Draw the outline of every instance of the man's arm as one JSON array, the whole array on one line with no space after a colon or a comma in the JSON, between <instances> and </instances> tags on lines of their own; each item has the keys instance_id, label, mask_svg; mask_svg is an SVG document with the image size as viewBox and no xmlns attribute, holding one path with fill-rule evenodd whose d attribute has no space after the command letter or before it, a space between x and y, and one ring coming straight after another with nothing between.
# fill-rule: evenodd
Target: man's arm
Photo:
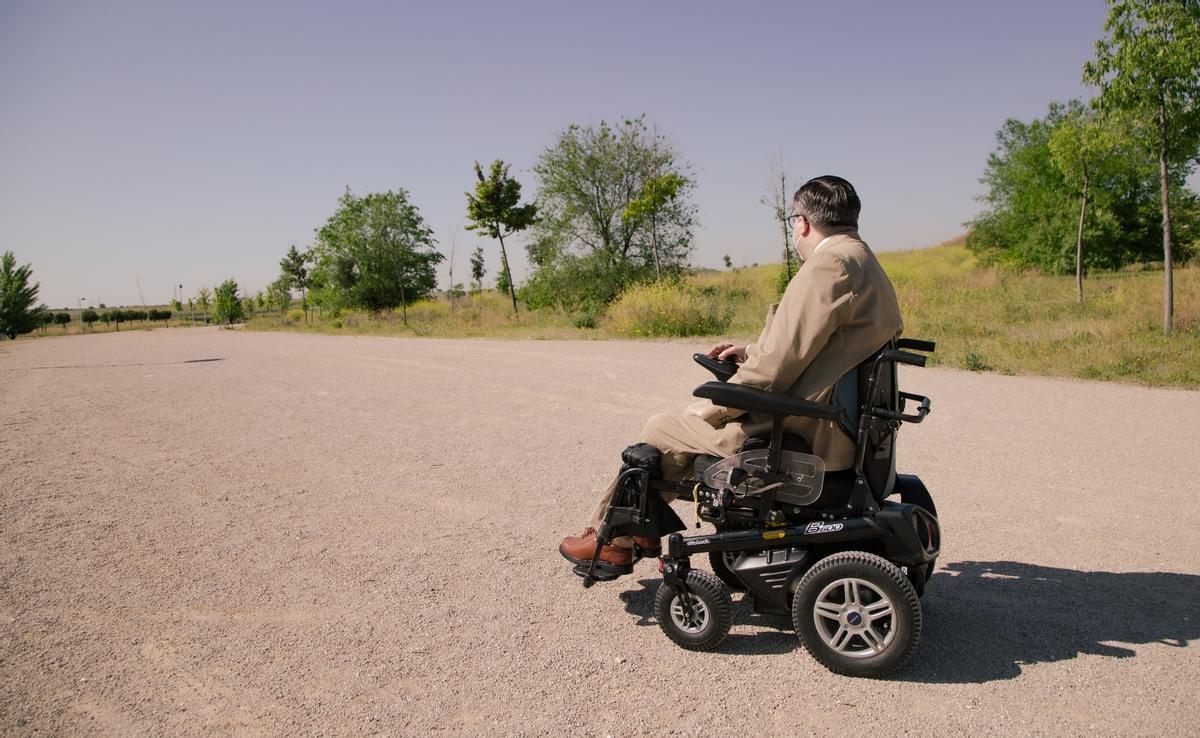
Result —
<instances>
[{"instance_id":1,"label":"man's arm","mask_svg":"<svg viewBox=\"0 0 1200 738\"><path fill-rule=\"evenodd\" d=\"M749 355L729 382L776 392L787 392L822 349L842 322L852 296L850 277L842 260L833 254L819 253L803 266L789 285L772 320L771 329L747 350Z\"/></svg>"}]
</instances>

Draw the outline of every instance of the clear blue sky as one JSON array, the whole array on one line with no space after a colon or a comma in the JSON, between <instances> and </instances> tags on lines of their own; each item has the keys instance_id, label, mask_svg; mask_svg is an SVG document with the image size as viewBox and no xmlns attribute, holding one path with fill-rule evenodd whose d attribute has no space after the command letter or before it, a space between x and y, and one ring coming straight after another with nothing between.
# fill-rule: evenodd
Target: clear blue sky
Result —
<instances>
[{"instance_id":1,"label":"clear blue sky","mask_svg":"<svg viewBox=\"0 0 1200 738\"><path fill-rule=\"evenodd\" d=\"M979 177L1003 120L1041 116L1050 101L1089 95L1079 79L1106 17L1102 0L728 3L666 2L216 2L0 0L0 248L33 265L43 301L55 307L85 303L138 304L164 303L181 282L187 295L232 276L250 293L272 281L289 243L307 246L346 186L360 193L406 187L448 256L477 160L508 160L532 197L535 159L565 125L643 114L670 136L698 177L696 265L717 266L725 253L738 264L778 260L778 232L762 204L771 159L780 155L794 180L835 172L855 182L864 203L860 232L878 251L919 247L954 237L978 210ZM457 237L456 281L465 281L467 257L480 237L462 230ZM495 243L485 240L490 282L499 263ZM513 268L525 272L523 248Z\"/></svg>"}]
</instances>

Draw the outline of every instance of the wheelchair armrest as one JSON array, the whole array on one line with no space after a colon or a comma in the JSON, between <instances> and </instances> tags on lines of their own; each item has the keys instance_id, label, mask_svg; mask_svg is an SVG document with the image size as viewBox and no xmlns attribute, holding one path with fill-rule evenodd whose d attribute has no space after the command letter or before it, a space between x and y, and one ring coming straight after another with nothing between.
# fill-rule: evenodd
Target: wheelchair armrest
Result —
<instances>
[{"instance_id":1,"label":"wheelchair armrest","mask_svg":"<svg viewBox=\"0 0 1200 738\"><path fill-rule=\"evenodd\" d=\"M694 389L693 395L712 400L716 405L752 412L757 412L775 415L804 416L839 422L843 419L844 413L842 409L826 404L813 402L781 393L768 392L758 389L741 385L718 382L707 382Z\"/></svg>"},{"instance_id":2,"label":"wheelchair armrest","mask_svg":"<svg viewBox=\"0 0 1200 738\"><path fill-rule=\"evenodd\" d=\"M709 357L707 354L695 353L692 358L699 364L713 373L718 380L723 382L726 381L736 373L738 369L738 364L732 360L720 360Z\"/></svg>"}]
</instances>

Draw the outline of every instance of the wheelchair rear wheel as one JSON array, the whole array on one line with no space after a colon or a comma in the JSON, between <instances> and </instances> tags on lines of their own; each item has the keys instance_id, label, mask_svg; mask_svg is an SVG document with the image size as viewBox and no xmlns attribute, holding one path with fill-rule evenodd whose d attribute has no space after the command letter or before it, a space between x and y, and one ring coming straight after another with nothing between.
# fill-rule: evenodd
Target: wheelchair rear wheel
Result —
<instances>
[{"instance_id":1,"label":"wheelchair rear wheel","mask_svg":"<svg viewBox=\"0 0 1200 738\"><path fill-rule=\"evenodd\" d=\"M728 591L718 579L707 572L693 569L687 574L688 601L691 607L690 616L684 607L681 595L675 588L664 583L659 589L655 598L655 611L662 631L675 643L688 650L707 651L719 645L727 635L732 623L732 602Z\"/></svg>"},{"instance_id":2,"label":"wheelchair rear wheel","mask_svg":"<svg viewBox=\"0 0 1200 738\"><path fill-rule=\"evenodd\" d=\"M708 557L714 574L732 591L746 591L746 585L733 573L732 568L741 552L732 552L710 551Z\"/></svg>"},{"instance_id":3,"label":"wheelchair rear wheel","mask_svg":"<svg viewBox=\"0 0 1200 738\"><path fill-rule=\"evenodd\" d=\"M917 648L922 628L922 618L918 596L910 580L900 568L876 555L860 551L848 551L832 555L818 562L801 580L793 600L793 621L802 644L816 660L835 673L850 676L881 677L902 666Z\"/></svg>"}]
</instances>

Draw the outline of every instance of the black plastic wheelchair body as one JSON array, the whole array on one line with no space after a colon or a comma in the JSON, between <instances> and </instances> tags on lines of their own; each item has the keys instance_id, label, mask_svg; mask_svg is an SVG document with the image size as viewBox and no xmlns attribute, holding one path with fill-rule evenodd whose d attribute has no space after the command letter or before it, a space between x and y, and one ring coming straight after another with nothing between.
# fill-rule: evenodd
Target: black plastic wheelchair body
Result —
<instances>
[{"instance_id":1,"label":"black plastic wheelchair body","mask_svg":"<svg viewBox=\"0 0 1200 738\"><path fill-rule=\"evenodd\" d=\"M656 613L664 633L682 647L694 650L714 649L727 634L732 621L729 588L747 592L756 612L791 613L800 640L810 653L833 672L858 676L882 676L905 663L917 646L921 628L920 601L940 550L940 529L932 497L918 476L895 473L894 454L896 434L903 423L921 423L932 407L927 397L899 391L897 365L925 366L925 357L913 352L933 352L934 343L898 338L878 351L840 380L833 393L834 404L824 404L725 382L737 367L697 354L695 358L720 379L700 385L693 394L720 405L772 418L765 467L731 473L729 483L712 487L701 481L672 482L661 477L659 450L643 443L625 449L617 487L596 536L603 545L620 536L669 537L659 565L664 580L656 599ZM856 441L853 468L825 474L819 499L801 506L775 494L785 480L782 467L785 450L808 451L803 439L785 433L784 422L790 415L833 421ZM715 532L684 537L685 525L663 496L690 499L699 519L713 524ZM575 568L586 586L624 574L599 559L599 545L590 563ZM691 567L690 556L707 553L714 573ZM698 458L697 473L716 458Z\"/></svg>"}]
</instances>

